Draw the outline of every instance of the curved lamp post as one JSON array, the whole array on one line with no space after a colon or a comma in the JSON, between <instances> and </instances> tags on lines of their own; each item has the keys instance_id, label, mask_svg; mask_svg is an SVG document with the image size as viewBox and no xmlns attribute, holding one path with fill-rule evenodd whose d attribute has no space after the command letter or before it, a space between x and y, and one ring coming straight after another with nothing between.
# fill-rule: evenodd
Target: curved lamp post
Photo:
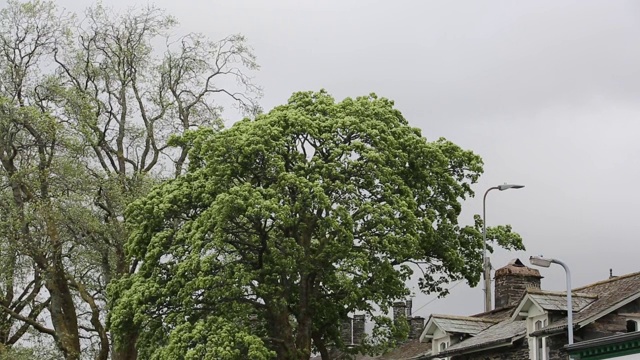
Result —
<instances>
[{"instance_id":1,"label":"curved lamp post","mask_svg":"<svg viewBox=\"0 0 640 360\"><path fill-rule=\"evenodd\" d=\"M487 194L492 190L498 190L502 191L510 189L519 189L524 187L524 185L508 184L504 184L502 185L495 186L486 190L483 199L483 272L484 282L485 302L484 300L485 308L485 312L488 312L492 310L491 281L491 265L489 260L487 256L486 245L486 202Z\"/></svg>"},{"instance_id":2,"label":"curved lamp post","mask_svg":"<svg viewBox=\"0 0 640 360\"><path fill-rule=\"evenodd\" d=\"M569 345L573 344L573 320L572 311L573 313L572 302L571 279L570 271L567 265L561 261L556 259L546 258L541 257L543 256L530 256L530 263L533 265L547 268L553 263L561 265L564 269L566 274L567 302L567 317L568 339L568 343Z\"/></svg>"}]
</instances>

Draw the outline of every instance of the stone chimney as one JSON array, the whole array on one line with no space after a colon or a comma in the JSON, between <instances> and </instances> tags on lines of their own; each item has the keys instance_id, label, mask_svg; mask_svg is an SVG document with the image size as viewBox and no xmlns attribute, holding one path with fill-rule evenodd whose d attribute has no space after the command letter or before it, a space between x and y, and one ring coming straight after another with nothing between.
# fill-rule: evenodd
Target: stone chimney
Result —
<instances>
[{"instance_id":1,"label":"stone chimney","mask_svg":"<svg viewBox=\"0 0 640 360\"><path fill-rule=\"evenodd\" d=\"M392 307L393 311L393 321L395 322L399 320L401 318L407 318L406 302L402 301L401 302L397 302L393 303Z\"/></svg>"},{"instance_id":2,"label":"stone chimney","mask_svg":"<svg viewBox=\"0 0 640 360\"><path fill-rule=\"evenodd\" d=\"M413 340L419 338L424 328L425 323L424 325L425 319L422 317L415 316L417 317L410 317L409 320L409 334L408 338L409 340Z\"/></svg>"},{"instance_id":3,"label":"stone chimney","mask_svg":"<svg viewBox=\"0 0 640 360\"><path fill-rule=\"evenodd\" d=\"M518 259L514 259L506 266L495 271L495 309L515 305L520 299L527 288L535 288L540 289L540 281L542 277L537 269L530 268L526 266Z\"/></svg>"},{"instance_id":4,"label":"stone chimney","mask_svg":"<svg viewBox=\"0 0 640 360\"><path fill-rule=\"evenodd\" d=\"M354 315L353 320L353 344L357 345L361 344L364 339L365 331L365 315Z\"/></svg>"},{"instance_id":5,"label":"stone chimney","mask_svg":"<svg viewBox=\"0 0 640 360\"><path fill-rule=\"evenodd\" d=\"M353 335L352 320L351 318L347 318L341 322L340 331L340 335L342 342L346 345L351 345L353 342Z\"/></svg>"}]
</instances>

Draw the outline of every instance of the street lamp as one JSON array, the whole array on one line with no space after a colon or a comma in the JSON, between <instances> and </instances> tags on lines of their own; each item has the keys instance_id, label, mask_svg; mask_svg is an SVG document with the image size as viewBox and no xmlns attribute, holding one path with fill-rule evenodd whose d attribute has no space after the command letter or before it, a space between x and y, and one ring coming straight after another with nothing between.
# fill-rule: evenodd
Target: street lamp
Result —
<instances>
[{"instance_id":1,"label":"street lamp","mask_svg":"<svg viewBox=\"0 0 640 360\"><path fill-rule=\"evenodd\" d=\"M489 260L487 256L486 243L486 198L488 193L492 190L498 190L502 191L510 189L519 189L524 187L524 185L508 184L504 184L489 188L485 193L483 199L483 275L484 279L485 305L485 312L488 312L492 310L491 281L491 266Z\"/></svg>"},{"instance_id":2,"label":"street lamp","mask_svg":"<svg viewBox=\"0 0 640 360\"><path fill-rule=\"evenodd\" d=\"M559 264L564 268L566 275L567 301L567 311L568 343L569 345L573 344L573 318L572 314L573 310L572 305L572 297L571 278L570 271L567 265L560 260L544 258L541 256L530 256L530 263L533 265L547 268L553 263Z\"/></svg>"}]
</instances>

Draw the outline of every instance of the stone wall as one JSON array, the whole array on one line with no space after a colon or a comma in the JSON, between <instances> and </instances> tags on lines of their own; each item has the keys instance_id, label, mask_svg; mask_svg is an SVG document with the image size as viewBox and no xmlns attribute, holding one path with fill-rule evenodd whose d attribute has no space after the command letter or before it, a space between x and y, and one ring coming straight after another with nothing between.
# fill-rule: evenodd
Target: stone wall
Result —
<instances>
[{"instance_id":1,"label":"stone wall","mask_svg":"<svg viewBox=\"0 0 640 360\"><path fill-rule=\"evenodd\" d=\"M582 340L588 340L616 334L626 332L626 317L614 313L610 313L592 323L587 325L577 333Z\"/></svg>"},{"instance_id":2,"label":"stone wall","mask_svg":"<svg viewBox=\"0 0 640 360\"><path fill-rule=\"evenodd\" d=\"M588 340L627 332L627 320L636 316L629 317L628 314L640 314L640 301L636 300L601 318L579 330L576 335L577 340Z\"/></svg>"},{"instance_id":3,"label":"stone wall","mask_svg":"<svg viewBox=\"0 0 640 360\"><path fill-rule=\"evenodd\" d=\"M529 360L529 351L526 342L522 341L518 341L514 347L508 347L498 348L466 355L456 356L451 357L452 360Z\"/></svg>"},{"instance_id":4,"label":"stone wall","mask_svg":"<svg viewBox=\"0 0 640 360\"><path fill-rule=\"evenodd\" d=\"M564 346L568 343L568 339L566 335L558 335L547 338L547 343L550 349L549 360L563 360L568 359L568 353L564 350Z\"/></svg>"},{"instance_id":5,"label":"stone wall","mask_svg":"<svg viewBox=\"0 0 640 360\"><path fill-rule=\"evenodd\" d=\"M522 339L516 342L514 346L497 348L470 354L450 357L453 360L530 360L530 354L527 339ZM564 360L568 359L568 355L563 348L567 341L567 336L559 335L547 338L547 343L550 349L549 354L549 360Z\"/></svg>"}]
</instances>

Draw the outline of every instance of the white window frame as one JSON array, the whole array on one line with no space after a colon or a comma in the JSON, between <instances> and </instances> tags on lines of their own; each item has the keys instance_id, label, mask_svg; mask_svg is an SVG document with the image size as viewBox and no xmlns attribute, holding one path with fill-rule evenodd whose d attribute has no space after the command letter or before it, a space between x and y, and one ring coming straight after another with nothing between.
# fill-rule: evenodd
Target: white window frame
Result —
<instances>
[{"instance_id":1,"label":"white window frame","mask_svg":"<svg viewBox=\"0 0 640 360\"><path fill-rule=\"evenodd\" d=\"M636 332L640 331L640 318L636 317L626 317L625 325L628 321L634 321L636 324Z\"/></svg>"},{"instance_id":2,"label":"white window frame","mask_svg":"<svg viewBox=\"0 0 640 360\"><path fill-rule=\"evenodd\" d=\"M448 349L451 343L450 336L445 336L435 339L433 339L432 346L432 354L436 354L435 355L439 354L441 350L441 346L444 345L444 349ZM443 360L448 360L451 358L448 357L444 358L437 358Z\"/></svg>"},{"instance_id":3,"label":"white window frame","mask_svg":"<svg viewBox=\"0 0 640 360\"><path fill-rule=\"evenodd\" d=\"M530 352L529 350L531 360L549 360L549 355L548 351L549 347L547 343L547 337L537 337L529 336L528 341ZM527 319L527 326L528 334L547 326L548 324L548 314L542 314L544 315L534 316ZM538 350L539 348L543 349L542 354L538 354ZM536 324L540 324L538 329L536 328ZM538 343L540 340L540 344Z\"/></svg>"}]
</instances>

